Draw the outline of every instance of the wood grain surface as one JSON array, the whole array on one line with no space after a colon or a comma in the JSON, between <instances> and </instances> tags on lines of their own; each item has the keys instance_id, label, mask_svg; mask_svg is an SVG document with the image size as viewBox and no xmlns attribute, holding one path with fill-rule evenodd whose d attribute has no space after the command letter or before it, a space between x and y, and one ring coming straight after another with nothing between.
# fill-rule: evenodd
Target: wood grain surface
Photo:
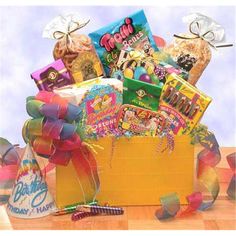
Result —
<instances>
[{"instance_id":1,"label":"wood grain surface","mask_svg":"<svg viewBox=\"0 0 236 236\"><path fill-rule=\"evenodd\" d=\"M8 229L25 230L48 230L52 229L59 230L107 230L125 230L130 229L145 230L158 229L162 230L164 229L177 230L184 229L189 230L193 229L204 230L236 230L236 202L228 198L226 192L229 180L231 175L223 173L231 173L227 171L228 167L226 159L225 160L226 155L236 151L236 148L221 148L222 159L217 168L220 178L220 182L221 188L219 196L212 208L204 212L197 212L187 217L181 218L177 218L160 222L155 217L155 211L160 206L150 206L124 207L125 212L124 215L118 216L99 216L89 217L76 222L71 221L71 215L57 216L49 216L37 219L26 219L28 220L14 218L7 215L5 206L0 206L0 230ZM51 192L55 196L55 174L52 172L47 175L47 181ZM40 163L40 165L44 165L44 163Z\"/></svg>"}]
</instances>

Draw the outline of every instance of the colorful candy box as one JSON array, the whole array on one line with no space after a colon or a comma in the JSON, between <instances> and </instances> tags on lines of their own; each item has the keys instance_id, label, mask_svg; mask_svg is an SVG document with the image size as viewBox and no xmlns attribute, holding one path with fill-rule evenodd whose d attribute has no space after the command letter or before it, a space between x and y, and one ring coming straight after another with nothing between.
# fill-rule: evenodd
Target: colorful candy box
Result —
<instances>
[{"instance_id":1,"label":"colorful candy box","mask_svg":"<svg viewBox=\"0 0 236 236\"><path fill-rule=\"evenodd\" d=\"M53 90L58 94L63 97L65 97L73 104L80 106L84 117L81 117L81 121L78 125L78 130L80 134L83 138L92 138L95 136L97 137L106 135L108 133L112 133L115 129L117 121L117 115L119 108L122 104L122 91L123 87L122 82L116 79L102 79L98 79L87 81L78 85L70 86L61 89Z\"/></svg>"},{"instance_id":2,"label":"colorful candy box","mask_svg":"<svg viewBox=\"0 0 236 236\"><path fill-rule=\"evenodd\" d=\"M207 108L210 103L211 103L212 99L184 80L175 74L172 74L167 77L167 80L163 88L160 100L159 110L167 113L168 117L172 124L171 125L174 134L190 133L194 127L200 120L204 112Z\"/></svg>"},{"instance_id":3,"label":"colorful candy box","mask_svg":"<svg viewBox=\"0 0 236 236\"><path fill-rule=\"evenodd\" d=\"M123 103L125 104L129 104L145 108L151 110L156 111L158 110L159 102L160 97L162 88L158 85L155 85L144 82L137 80L125 78L123 86Z\"/></svg>"},{"instance_id":4,"label":"colorful candy box","mask_svg":"<svg viewBox=\"0 0 236 236\"><path fill-rule=\"evenodd\" d=\"M61 59L59 59L48 65L43 68L36 71L31 74L31 78L34 79L34 80L36 84L40 91L41 90L51 91L55 88L64 87L62 86L73 84L74 82L64 64Z\"/></svg>"},{"instance_id":5,"label":"colorful candy box","mask_svg":"<svg viewBox=\"0 0 236 236\"><path fill-rule=\"evenodd\" d=\"M122 134L126 134L127 133L131 135L155 136L162 134L163 131L167 124L166 123L166 119L165 115L161 114L161 112L155 112L142 108L131 105L126 104L121 106L119 112L118 117L117 126L119 130Z\"/></svg>"}]
</instances>

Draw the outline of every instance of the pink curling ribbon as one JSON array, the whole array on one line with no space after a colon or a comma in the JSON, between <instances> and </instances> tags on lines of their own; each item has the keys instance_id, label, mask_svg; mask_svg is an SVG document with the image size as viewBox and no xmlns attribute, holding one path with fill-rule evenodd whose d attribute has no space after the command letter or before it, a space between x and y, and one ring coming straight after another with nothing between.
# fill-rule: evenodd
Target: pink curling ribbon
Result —
<instances>
[{"instance_id":1,"label":"pink curling ribbon","mask_svg":"<svg viewBox=\"0 0 236 236\"><path fill-rule=\"evenodd\" d=\"M227 161L230 167L233 172L233 175L230 182L228 187L227 192L228 195L231 199L236 200L236 173L235 175L236 167L236 152L235 152L231 154L226 157L227 159Z\"/></svg>"},{"instance_id":2,"label":"pink curling ribbon","mask_svg":"<svg viewBox=\"0 0 236 236\"><path fill-rule=\"evenodd\" d=\"M174 217L179 217L188 215L198 210L206 210L210 208L213 204L217 198L220 188L218 178L215 170L215 166L220 162L221 157L218 143L213 133L209 132L206 126L199 125L191 132L192 140L192 144L200 143L203 148L203 150L198 153L197 160L197 178L199 182L211 195L211 200L205 201L201 192L195 192L190 195L186 197L188 205L185 209L181 209L178 196L174 193L161 197L161 203L162 207L156 211L156 217L160 220L168 219Z\"/></svg>"},{"instance_id":3,"label":"pink curling ribbon","mask_svg":"<svg viewBox=\"0 0 236 236\"><path fill-rule=\"evenodd\" d=\"M10 196L10 195L5 193L7 189L11 189L13 187L17 173L18 166L20 158L15 148L9 141L5 139L0 137L0 191L4 192L0 192L0 205L5 204L8 200Z\"/></svg>"},{"instance_id":4,"label":"pink curling ribbon","mask_svg":"<svg viewBox=\"0 0 236 236\"><path fill-rule=\"evenodd\" d=\"M49 159L49 162L53 164L66 166L71 160L76 171L83 195L85 203L93 201L100 185L97 170L96 160L87 146L87 143L81 140L79 135L77 125L81 118L81 111L79 107L68 102L67 100L52 92L41 91L34 97L28 97L26 107L28 114L33 118L26 121L23 128L23 137L25 141L30 143L35 151L38 155ZM49 170L52 166L47 166Z\"/></svg>"}]
</instances>

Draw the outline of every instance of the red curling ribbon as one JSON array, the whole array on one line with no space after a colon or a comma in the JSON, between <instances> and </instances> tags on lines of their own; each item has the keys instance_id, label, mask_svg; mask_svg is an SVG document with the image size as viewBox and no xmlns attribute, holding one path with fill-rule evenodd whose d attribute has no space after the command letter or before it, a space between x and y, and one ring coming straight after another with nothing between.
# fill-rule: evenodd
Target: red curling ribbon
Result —
<instances>
[{"instance_id":1,"label":"red curling ribbon","mask_svg":"<svg viewBox=\"0 0 236 236\"><path fill-rule=\"evenodd\" d=\"M80 110L79 108L71 104L65 99L54 93L45 91L41 91L33 98L28 98L27 112L32 115L33 119L27 121L24 126L23 133L24 140L28 141L31 143L34 150L38 155L48 158L50 163L57 165L62 165L67 166L70 161L71 160L76 171L78 179L84 198L84 203L90 202L94 199L99 188L99 179L97 171L97 164L93 155L83 143L78 133L76 133L76 128L75 123L79 121ZM43 102L41 104L37 101Z\"/></svg>"},{"instance_id":2,"label":"red curling ribbon","mask_svg":"<svg viewBox=\"0 0 236 236\"><path fill-rule=\"evenodd\" d=\"M226 158L228 163L230 167L233 172L233 176L232 176L231 180L227 189L227 193L230 198L234 200L236 200L236 173L235 175L236 167L236 152L233 153L228 155L227 156Z\"/></svg>"}]
</instances>

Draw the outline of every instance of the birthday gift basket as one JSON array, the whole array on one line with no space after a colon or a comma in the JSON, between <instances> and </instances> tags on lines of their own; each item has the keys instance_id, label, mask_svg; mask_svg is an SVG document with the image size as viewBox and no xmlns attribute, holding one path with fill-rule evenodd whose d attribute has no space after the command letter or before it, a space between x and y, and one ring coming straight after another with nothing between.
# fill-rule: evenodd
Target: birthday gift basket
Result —
<instances>
[{"instance_id":1,"label":"birthday gift basket","mask_svg":"<svg viewBox=\"0 0 236 236\"><path fill-rule=\"evenodd\" d=\"M55 61L39 70L35 71L31 75L39 90L38 94L27 98L26 109L31 118L25 122L22 133L28 149L36 153L39 157L48 158L49 162L56 166L56 206L60 209L69 205L84 204L88 205L96 202L101 205L109 204L118 206L141 205L163 205L156 213L157 218L162 219L175 215L182 204L189 204L185 212L210 208L218 195L219 187L214 180L209 182L210 177L216 178L213 168L220 160L219 147L214 135L204 125L198 124L212 99L195 86L211 57L211 48L222 42L224 35L223 28L207 16L194 14L186 18L190 32L186 34L174 35L174 43L164 46L159 44L160 38L153 36L143 10L142 10L89 34L89 36L78 34L77 30L87 25L89 21L81 22L78 16L74 14L58 17L48 24L43 33L44 37L55 39L56 43L53 52ZM194 176L204 185L211 194L211 200L205 201L201 192L194 192ZM198 167L195 174L194 149L196 145L202 145L198 155ZM14 201L10 196L8 211L16 216L12 206ZM50 197L46 209L53 208ZM35 205L39 206L43 201L36 203L34 198Z\"/></svg>"}]
</instances>

